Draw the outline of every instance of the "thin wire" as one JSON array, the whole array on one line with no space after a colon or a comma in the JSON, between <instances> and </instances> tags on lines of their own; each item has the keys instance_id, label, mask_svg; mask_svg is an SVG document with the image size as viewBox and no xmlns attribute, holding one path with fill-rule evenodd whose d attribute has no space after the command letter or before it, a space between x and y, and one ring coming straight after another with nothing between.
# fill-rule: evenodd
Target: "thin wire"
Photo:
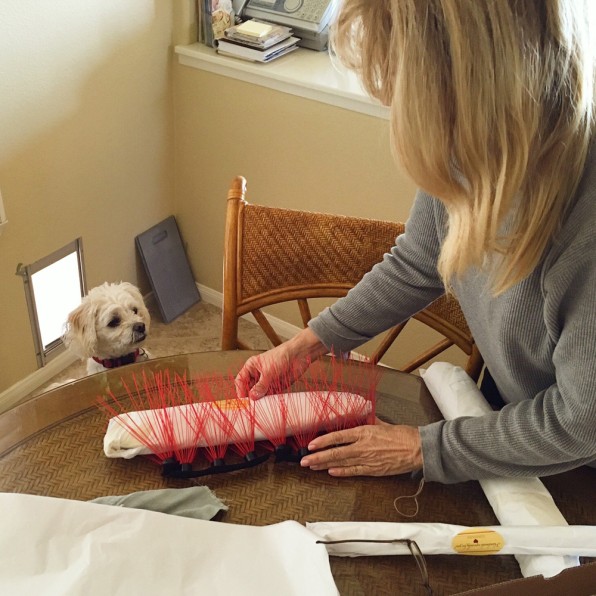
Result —
<instances>
[{"instance_id":1,"label":"thin wire","mask_svg":"<svg viewBox=\"0 0 596 596\"><path fill-rule=\"evenodd\" d=\"M316 543L328 545L348 543L374 543L397 544L406 544L419 570L421 577L423 586L428 596L433 596L433 591L430 584L428 571L425 558L416 541L405 538L403 539L354 539L324 540L317 540Z\"/></svg>"},{"instance_id":2,"label":"thin wire","mask_svg":"<svg viewBox=\"0 0 596 596\"><path fill-rule=\"evenodd\" d=\"M419 510L418 496L420 495L423 489L424 485L424 476L420 480L417 491L411 495L405 495L399 496L395 498L393 504L395 509L398 514L404 517L410 518L414 518L418 514ZM414 499L415 509L413 513L407 513L399 509L397 502L404 499Z\"/></svg>"},{"instance_id":3,"label":"thin wire","mask_svg":"<svg viewBox=\"0 0 596 596\"><path fill-rule=\"evenodd\" d=\"M315 544L325 544L332 545L336 544L353 543L372 543L393 544L397 543L400 544L404 544L409 547L409 543L415 542L410 539L405 538L403 539L364 539L360 538L358 539L350 539L326 540L317 540Z\"/></svg>"}]
</instances>

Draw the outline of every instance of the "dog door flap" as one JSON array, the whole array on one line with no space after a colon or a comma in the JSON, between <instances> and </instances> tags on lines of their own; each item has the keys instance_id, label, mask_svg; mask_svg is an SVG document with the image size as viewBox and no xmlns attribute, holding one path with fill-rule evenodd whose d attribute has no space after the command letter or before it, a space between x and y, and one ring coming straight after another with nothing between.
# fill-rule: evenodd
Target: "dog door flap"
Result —
<instances>
[{"instance_id":1,"label":"dog door flap","mask_svg":"<svg viewBox=\"0 0 596 596\"><path fill-rule=\"evenodd\" d=\"M201 300L182 242L178 227L174 216L171 216L136 237L135 241L157 301L160 312L164 322L168 323L180 316L193 305Z\"/></svg>"}]
</instances>

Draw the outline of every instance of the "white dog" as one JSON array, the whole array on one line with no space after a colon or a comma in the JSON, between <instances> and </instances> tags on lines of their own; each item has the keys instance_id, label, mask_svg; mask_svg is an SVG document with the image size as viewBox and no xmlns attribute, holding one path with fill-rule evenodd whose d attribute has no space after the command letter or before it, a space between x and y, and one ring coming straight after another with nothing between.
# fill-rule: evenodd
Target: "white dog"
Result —
<instances>
[{"instance_id":1,"label":"white dog","mask_svg":"<svg viewBox=\"0 0 596 596\"><path fill-rule=\"evenodd\" d=\"M87 372L90 374L142 360L146 360L150 357L147 351L141 348L148 334L150 325L150 316L139 290L132 283L122 282L120 283L106 283L91 290L76 309L69 314L63 339L66 346L81 358L87 358Z\"/></svg>"}]
</instances>

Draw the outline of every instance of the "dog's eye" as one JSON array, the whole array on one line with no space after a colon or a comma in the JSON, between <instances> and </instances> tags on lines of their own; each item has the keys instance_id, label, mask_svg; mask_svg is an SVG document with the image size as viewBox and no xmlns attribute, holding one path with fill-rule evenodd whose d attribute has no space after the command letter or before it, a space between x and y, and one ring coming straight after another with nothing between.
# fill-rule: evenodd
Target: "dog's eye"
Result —
<instances>
[{"instance_id":1,"label":"dog's eye","mask_svg":"<svg viewBox=\"0 0 596 596\"><path fill-rule=\"evenodd\" d=\"M135 315L138 314L138 309L135 307L133 307L132 310Z\"/></svg>"},{"instance_id":2,"label":"dog's eye","mask_svg":"<svg viewBox=\"0 0 596 596\"><path fill-rule=\"evenodd\" d=\"M113 317L108 324L108 327L114 328L118 326L119 326L121 321L119 317Z\"/></svg>"}]
</instances>

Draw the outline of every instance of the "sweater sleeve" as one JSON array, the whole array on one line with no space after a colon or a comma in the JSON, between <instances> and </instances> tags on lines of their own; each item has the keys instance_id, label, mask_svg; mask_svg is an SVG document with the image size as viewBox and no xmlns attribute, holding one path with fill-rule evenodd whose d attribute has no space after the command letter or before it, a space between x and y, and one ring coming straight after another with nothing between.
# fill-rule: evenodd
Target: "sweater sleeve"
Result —
<instances>
[{"instance_id":1,"label":"sweater sleeve","mask_svg":"<svg viewBox=\"0 0 596 596\"><path fill-rule=\"evenodd\" d=\"M500 476L517 477L544 476L563 472L596 461L596 310L593 305L596 294L596 266L594 261L595 243L590 237L565 255L549 270L544 279L544 317L549 339L553 344L552 359L556 382L537 394L534 398L508 404L502 410L476 418L464 418L439 422L420 428L426 479L446 483Z\"/></svg>"},{"instance_id":2,"label":"sweater sleeve","mask_svg":"<svg viewBox=\"0 0 596 596\"><path fill-rule=\"evenodd\" d=\"M372 270L343 298L310 321L309 326L328 349L338 352L348 352L382 332L405 320L425 307L445 291L437 271L437 262L440 249L440 240L446 220L444 210L438 200L419 190L416 196L404 233L397 238L396 244Z\"/></svg>"}]
</instances>

